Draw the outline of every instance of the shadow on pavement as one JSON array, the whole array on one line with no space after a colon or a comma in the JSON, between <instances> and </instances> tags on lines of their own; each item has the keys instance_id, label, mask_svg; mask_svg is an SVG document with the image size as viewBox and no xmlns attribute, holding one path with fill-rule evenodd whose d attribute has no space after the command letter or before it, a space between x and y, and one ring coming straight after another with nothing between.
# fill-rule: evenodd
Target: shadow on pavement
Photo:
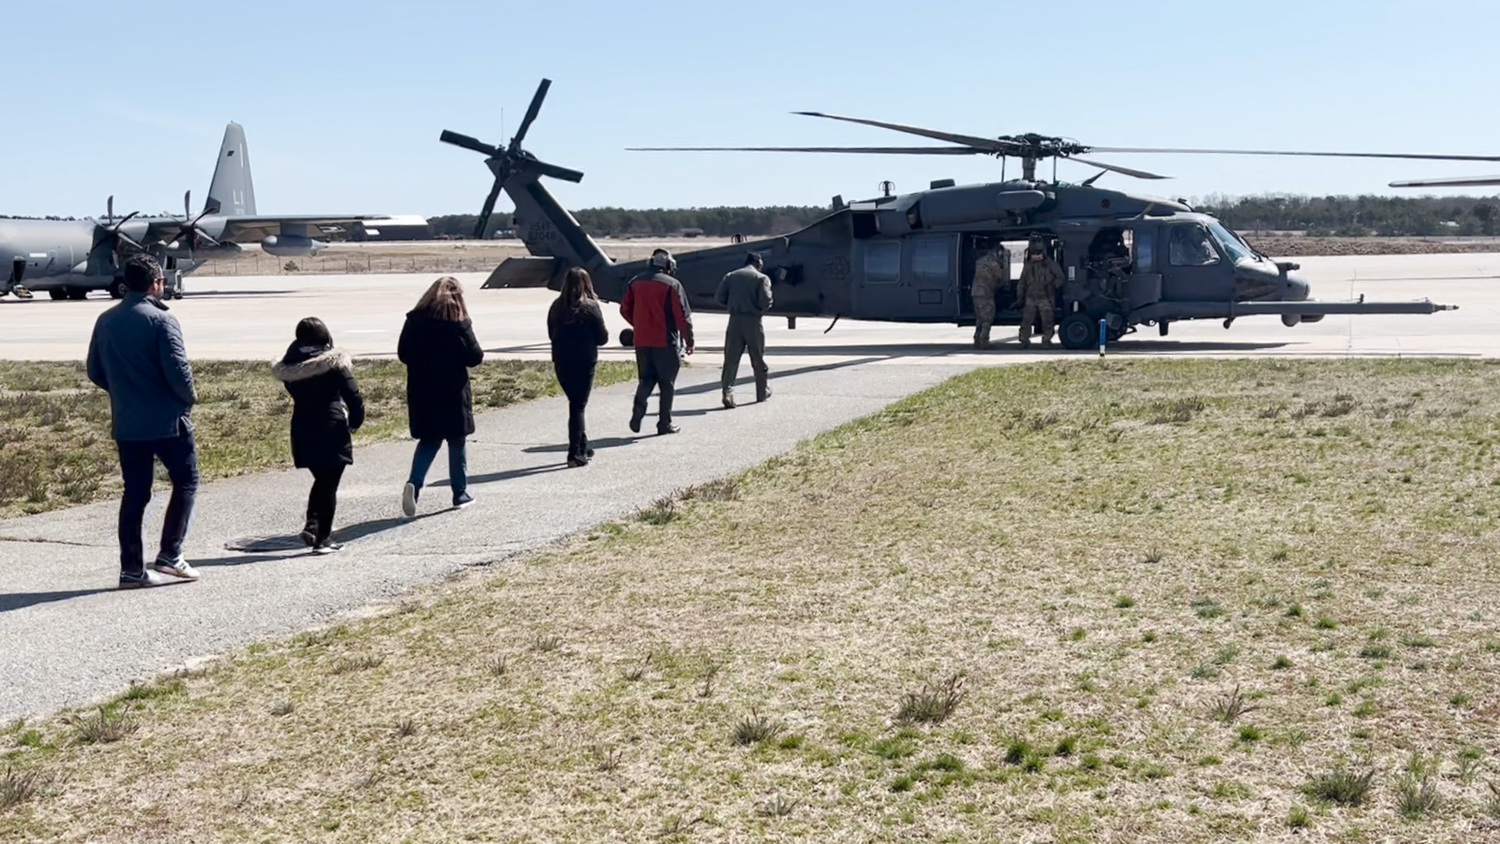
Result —
<instances>
[{"instance_id":1,"label":"shadow on pavement","mask_svg":"<svg viewBox=\"0 0 1500 844\"><path fill-rule=\"evenodd\" d=\"M808 366L782 370L772 369L768 376L771 381L810 373L836 370L889 360L893 355L863 357L851 360L814 366ZM675 391L677 396L717 392L721 389L719 379L714 379L695 385L680 387ZM753 375L735 381L736 385L753 383Z\"/></svg>"},{"instance_id":2,"label":"shadow on pavement","mask_svg":"<svg viewBox=\"0 0 1500 844\"><path fill-rule=\"evenodd\" d=\"M568 468L565 462L540 466L536 466L483 475L472 475L468 477L469 485L486 484L557 471ZM447 478L427 484L427 488L440 487L447 487L451 484Z\"/></svg>"},{"instance_id":3,"label":"shadow on pavement","mask_svg":"<svg viewBox=\"0 0 1500 844\"><path fill-rule=\"evenodd\" d=\"M299 534L256 537L233 540L225 544L225 551L238 552L239 556L205 560L189 560L194 565L228 565L286 559L290 556L273 552L309 552ZM439 515L441 511L420 514L412 518L397 517L367 521L335 529L332 534L333 541L346 542L359 539Z\"/></svg>"},{"instance_id":4,"label":"shadow on pavement","mask_svg":"<svg viewBox=\"0 0 1500 844\"><path fill-rule=\"evenodd\" d=\"M213 567L241 565L289 559L301 555L291 554L247 554L243 553L225 557L208 559L192 559L188 561L195 567ZM297 548L305 555L311 552L297 539Z\"/></svg>"},{"instance_id":5,"label":"shadow on pavement","mask_svg":"<svg viewBox=\"0 0 1500 844\"><path fill-rule=\"evenodd\" d=\"M589 440L589 446L597 450L611 448L633 444L637 438L606 437L608 438L593 439ZM522 450L526 453L565 453L568 449L568 444L557 444L553 445L546 445L532 446Z\"/></svg>"},{"instance_id":6,"label":"shadow on pavement","mask_svg":"<svg viewBox=\"0 0 1500 844\"><path fill-rule=\"evenodd\" d=\"M19 610L33 606L107 592L120 591L115 588L92 589L46 592L0 594L0 613Z\"/></svg>"}]
</instances>

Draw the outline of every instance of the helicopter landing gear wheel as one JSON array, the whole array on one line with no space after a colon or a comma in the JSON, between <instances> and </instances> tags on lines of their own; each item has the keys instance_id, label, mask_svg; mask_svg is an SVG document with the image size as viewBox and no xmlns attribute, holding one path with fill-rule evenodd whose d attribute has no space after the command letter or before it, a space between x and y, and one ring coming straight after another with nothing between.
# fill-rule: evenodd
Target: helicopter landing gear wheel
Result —
<instances>
[{"instance_id":1,"label":"helicopter landing gear wheel","mask_svg":"<svg viewBox=\"0 0 1500 844\"><path fill-rule=\"evenodd\" d=\"M1084 313L1073 313L1063 319L1059 327L1060 341L1065 348L1071 350L1078 350L1087 349L1097 343L1097 322Z\"/></svg>"},{"instance_id":2,"label":"helicopter landing gear wheel","mask_svg":"<svg viewBox=\"0 0 1500 844\"><path fill-rule=\"evenodd\" d=\"M109 291L111 298L116 299L123 299L129 293L129 289L126 285L123 278L118 277L110 284Z\"/></svg>"},{"instance_id":3,"label":"helicopter landing gear wheel","mask_svg":"<svg viewBox=\"0 0 1500 844\"><path fill-rule=\"evenodd\" d=\"M66 288L54 288L48 291L49 298L53 300L65 300L68 296L68 292Z\"/></svg>"},{"instance_id":4,"label":"helicopter landing gear wheel","mask_svg":"<svg viewBox=\"0 0 1500 844\"><path fill-rule=\"evenodd\" d=\"M619 340L622 347L629 348L633 346L634 332L632 328L627 328L620 331Z\"/></svg>"},{"instance_id":5,"label":"helicopter landing gear wheel","mask_svg":"<svg viewBox=\"0 0 1500 844\"><path fill-rule=\"evenodd\" d=\"M86 288L70 288L68 292L68 299L75 301L82 301L87 299L89 290Z\"/></svg>"}]
</instances>

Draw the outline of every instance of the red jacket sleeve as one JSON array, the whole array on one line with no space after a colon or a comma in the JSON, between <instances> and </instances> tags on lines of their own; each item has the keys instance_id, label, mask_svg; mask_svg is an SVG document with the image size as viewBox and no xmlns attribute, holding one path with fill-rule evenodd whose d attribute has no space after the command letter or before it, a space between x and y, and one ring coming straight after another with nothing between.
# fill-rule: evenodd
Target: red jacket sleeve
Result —
<instances>
[{"instance_id":1,"label":"red jacket sleeve","mask_svg":"<svg viewBox=\"0 0 1500 844\"><path fill-rule=\"evenodd\" d=\"M625 321L633 326L635 322L633 316L635 301L635 288L634 284L628 284L620 306L620 312Z\"/></svg>"}]
</instances>

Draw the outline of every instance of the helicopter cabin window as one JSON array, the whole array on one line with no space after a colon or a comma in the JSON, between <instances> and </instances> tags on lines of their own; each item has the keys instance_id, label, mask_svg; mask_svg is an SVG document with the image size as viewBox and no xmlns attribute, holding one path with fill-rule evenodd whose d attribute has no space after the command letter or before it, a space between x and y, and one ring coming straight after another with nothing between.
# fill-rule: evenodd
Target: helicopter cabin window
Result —
<instances>
[{"instance_id":1,"label":"helicopter cabin window","mask_svg":"<svg viewBox=\"0 0 1500 844\"><path fill-rule=\"evenodd\" d=\"M1169 263L1174 266L1203 266L1217 264L1220 259L1207 231L1201 226L1194 224L1181 224L1172 226L1169 238Z\"/></svg>"},{"instance_id":2,"label":"helicopter cabin window","mask_svg":"<svg viewBox=\"0 0 1500 844\"><path fill-rule=\"evenodd\" d=\"M940 238L924 238L913 241L911 253L911 270L918 284L934 284L945 285L950 281L952 242L947 236Z\"/></svg>"},{"instance_id":3,"label":"helicopter cabin window","mask_svg":"<svg viewBox=\"0 0 1500 844\"><path fill-rule=\"evenodd\" d=\"M1142 236L1135 238L1133 243L1134 267L1135 271L1141 273L1150 273L1155 272L1154 256L1155 232L1152 228L1141 232Z\"/></svg>"},{"instance_id":4,"label":"helicopter cabin window","mask_svg":"<svg viewBox=\"0 0 1500 844\"><path fill-rule=\"evenodd\" d=\"M864 265L865 284L894 284L900 282L900 241L868 241L865 246Z\"/></svg>"}]
</instances>

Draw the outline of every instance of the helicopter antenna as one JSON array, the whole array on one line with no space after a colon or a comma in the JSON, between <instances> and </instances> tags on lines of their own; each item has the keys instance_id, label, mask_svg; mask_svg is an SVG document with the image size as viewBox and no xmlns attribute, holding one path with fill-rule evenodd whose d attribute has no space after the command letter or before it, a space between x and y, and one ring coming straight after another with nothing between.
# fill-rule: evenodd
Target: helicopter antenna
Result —
<instances>
[{"instance_id":1,"label":"helicopter antenna","mask_svg":"<svg viewBox=\"0 0 1500 844\"><path fill-rule=\"evenodd\" d=\"M888 197L892 196L894 189L894 183L888 179L880 183L879 187L882 192L884 197Z\"/></svg>"}]
</instances>

